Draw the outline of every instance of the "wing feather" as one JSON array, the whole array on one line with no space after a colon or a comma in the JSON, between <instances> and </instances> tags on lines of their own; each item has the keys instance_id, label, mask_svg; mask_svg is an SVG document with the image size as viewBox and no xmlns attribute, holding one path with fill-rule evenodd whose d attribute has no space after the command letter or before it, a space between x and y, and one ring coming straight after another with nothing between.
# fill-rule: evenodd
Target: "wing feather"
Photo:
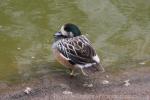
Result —
<instances>
[{"instance_id":1,"label":"wing feather","mask_svg":"<svg viewBox=\"0 0 150 100\"><path fill-rule=\"evenodd\" d=\"M88 63L94 63L95 61L93 59L94 55L95 57L96 55L95 51L91 45L90 41L84 36L82 35L83 36L72 37L74 38L63 39L59 41L57 45L58 45L57 48L62 54L72 62L75 64L80 64L84 65Z\"/></svg>"}]
</instances>

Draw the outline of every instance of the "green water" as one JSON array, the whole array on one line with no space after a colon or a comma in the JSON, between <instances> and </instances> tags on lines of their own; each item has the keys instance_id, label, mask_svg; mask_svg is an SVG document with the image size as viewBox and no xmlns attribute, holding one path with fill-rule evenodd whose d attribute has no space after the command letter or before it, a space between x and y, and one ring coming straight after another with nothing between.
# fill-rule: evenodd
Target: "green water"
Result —
<instances>
[{"instance_id":1,"label":"green water","mask_svg":"<svg viewBox=\"0 0 150 100\"><path fill-rule=\"evenodd\" d=\"M108 71L112 70L116 70L121 68L142 67L139 63L143 62L146 64L143 66L150 66L150 57L150 0L0 0L0 82L9 82L22 81L45 74L49 74L60 69L55 67L61 66L55 63L50 49L54 33L59 29L61 25L68 22L73 23L78 25L83 33L84 34L88 34L88 38L93 42L93 44L101 58L103 65Z\"/></svg>"}]
</instances>

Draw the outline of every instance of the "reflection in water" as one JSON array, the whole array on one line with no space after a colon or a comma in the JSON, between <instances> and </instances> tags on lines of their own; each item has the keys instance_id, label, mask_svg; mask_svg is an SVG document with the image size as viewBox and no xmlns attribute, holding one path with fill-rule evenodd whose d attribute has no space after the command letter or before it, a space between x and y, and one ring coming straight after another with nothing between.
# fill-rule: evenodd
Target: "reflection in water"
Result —
<instances>
[{"instance_id":1,"label":"reflection in water","mask_svg":"<svg viewBox=\"0 0 150 100\"><path fill-rule=\"evenodd\" d=\"M145 61L148 67L150 60L150 21L150 6L147 0L115 0L94 0L96 1L88 0L78 0L74 1L64 0L35 0L16 0L1 0L0 7L0 46L0 81L20 81L25 80L38 75L51 73L51 72L60 70L64 71L59 64L55 63L51 54L50 45L53 39L53 33L57 31L62 24L69 22L73 23L78 25L83 33L84 34L88 33L88 38L90 38L97 50L102 59L103 65L109 69L113 68L115 69L136 66L140 61Z\"/></svg>"}]
</instances>

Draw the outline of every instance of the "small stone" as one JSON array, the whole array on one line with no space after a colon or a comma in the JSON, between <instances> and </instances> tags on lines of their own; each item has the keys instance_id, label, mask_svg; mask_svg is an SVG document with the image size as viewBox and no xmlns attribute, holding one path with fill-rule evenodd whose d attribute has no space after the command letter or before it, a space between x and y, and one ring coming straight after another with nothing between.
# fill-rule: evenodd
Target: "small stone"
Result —
<instances>
[{"instance_id":1,"label":"small stone","mask_svg":"<svg viewBox=\"0 0 150 100\"><path fill-rule=\"evenodd\" d=\"M147 64L145 62L141 62L138 64L142 65Z\"/></svg>"},{"instance_id":2,"label":"small stone","mask_svg":"<svg viewBox=\"0 0 150 100\"><path fill-rule=\"evenodd\" d=\"M124 83L125 86L130 86L130 82L129 81L131 80L125 80Z\"/></svg>"},{"instance_id":3,"label":"small stone","mask_svg":"<svg viewBox=\"0 0 150 100\"><path fill-rule=\"evenodd\" d=\"M63 91L63 94L68 95L72 95L72 92L70 91Z\"/></svg>"},{"instance_id":4,"label":"small stone","mask_svg":"<svg viewBox=\"0 0 150 100\"><path fill-rule=\"evenodd\" d=\"M33 90L29 87L26 87L25 91L24 89L24 93L28 94L32 92L30 91Z\"/></svg>"},{"instance_id":5,"label":"small stone","mask_svg":"<svg viewBox=\"0 0 150 100\"><path fill-rule=\"evenodd\" d=\"M34 59L36 57L33 56L30 58Z\"/></svg>"},{"instance_id":6,"label":"small stone","mask_svg":"<svg viewBox=\"0 0 150 100\"><path fill-rule=\"evenodd\" d=\"M20 46L19 48L18 46L17 50L21 50Z\"/></svg>"},{"instance_id":7,"label":"small stone","mask_svg":"<svg viewBox=\"0 0 150 100\"><path fill-rule=\"evenodd\" d=\"M104 80L103 79L102 84L106 85L110 83L109 82L108 80Z\"/></svg>"},{"instance_id":8,"label":"small stone","mask_svg":"<svg viewBox=\"0 0 150 100\"><path fill-rule=\"evenodd\" d=\"M89 88L93 87L93 86L92 82L91 84L84 83L86 84L83 84L84 87L88 87Z\"/></svg>"},{"instance_id":9,"label":"small stone","mask_svg":"<svg viewBox=\"0 0 150 100\"><path fill-rule=\"evenodd\" d=\"M109 78L109 75L106 75L106 78Z\"/></svg>"}]
</instances>

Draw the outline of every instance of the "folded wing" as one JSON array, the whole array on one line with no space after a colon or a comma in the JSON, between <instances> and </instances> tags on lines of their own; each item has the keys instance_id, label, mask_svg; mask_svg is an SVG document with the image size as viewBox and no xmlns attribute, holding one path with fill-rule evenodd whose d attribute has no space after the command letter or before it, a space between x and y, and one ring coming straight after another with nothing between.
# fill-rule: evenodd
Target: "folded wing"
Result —
<instances>
[{"instance_id":1,"label":"folded wing","mask_svg":"<svg viewBox=\"0 0 150 100\"><path fill-rule=\"evenodd\" d=\"M100 59L98 57L95 61L95 57L97 56L95 51L91 45L90 41L84 36L82 35L83 36L78 36L73 38L63 39L58 42L57 47L57 48L64 57L72 64L78 64L82 65L86 67L86 66L89 67L93 65L91 64L96 64L100 62L96 62Z\"/></svg>"}]
</instances>

